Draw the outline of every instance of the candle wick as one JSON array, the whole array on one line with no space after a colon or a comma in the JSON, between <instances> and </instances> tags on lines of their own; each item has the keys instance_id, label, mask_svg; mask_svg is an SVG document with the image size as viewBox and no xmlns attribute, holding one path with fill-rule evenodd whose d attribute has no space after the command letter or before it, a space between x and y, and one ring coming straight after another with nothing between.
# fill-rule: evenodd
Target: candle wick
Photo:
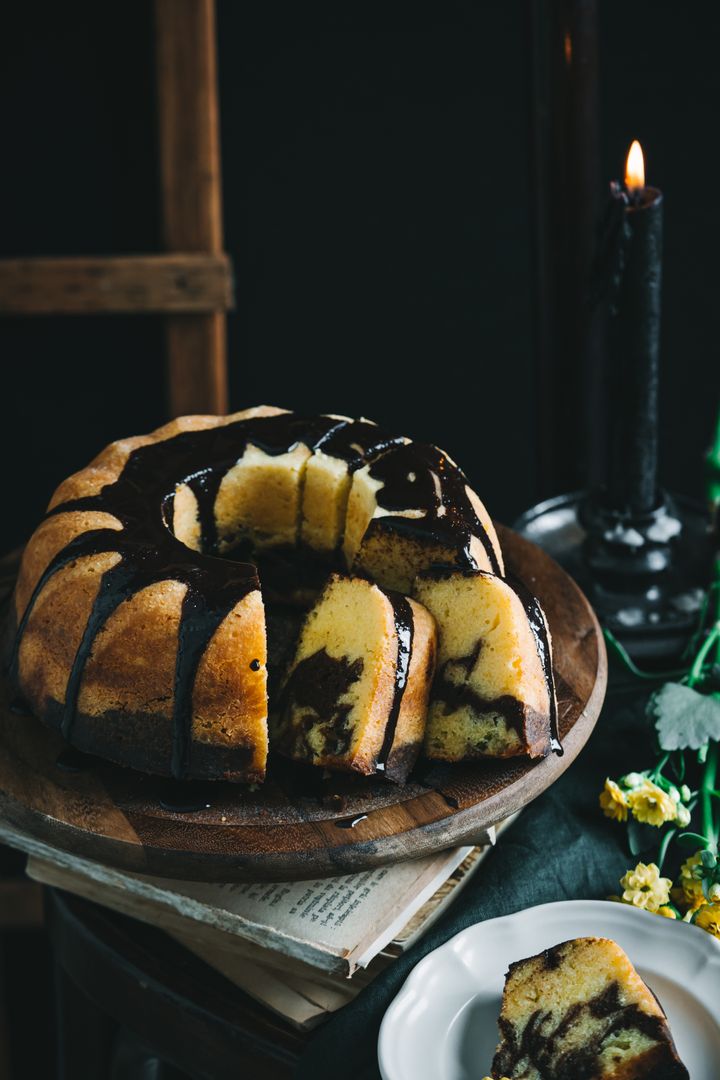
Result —
<instances>
[{"instance_id":1,"label":"candle wick","mask_svg":"<svg viewBox=\"0 0 720 1080\"><path fill-rule=\"evenodd\" d=\"M625 185L625 188L629 202L632 207L636 207L640 206L643 200L644 191L644 187L631 186Z\"/></svg>"}]
</instances>

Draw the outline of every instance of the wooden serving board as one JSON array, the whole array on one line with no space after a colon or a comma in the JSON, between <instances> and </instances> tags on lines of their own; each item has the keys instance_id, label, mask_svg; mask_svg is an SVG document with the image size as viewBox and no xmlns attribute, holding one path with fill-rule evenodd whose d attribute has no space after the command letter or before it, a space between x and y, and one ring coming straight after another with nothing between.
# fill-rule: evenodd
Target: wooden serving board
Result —
<instances>
[{"instance_id":1,"label":"wooden serving board","mask_svg":"<svg viewBox=\"0 0 720 1080\"><path fill-rule=\"evenodd\" d=\"M498 529L507 565L541 600L552 632L563 756L552 755L535 763L520 759L449 765L419 764L407 786L397 786L382 779L335 775L323 780L321 771L273 760L266 783L254 792L228 783L209 784L178 793L177 785L90 758L75 772L59 766L65 748L61 738L32 717L11 711L6 684L0 687L0 816L9 824L59 848L127 870L203 881L282 880L355 872L376 865L425 855L448 846L472 843L496 823L515 813L548 788L572 763L588 739L600 711L606 687L607 661L600 628L590 605L577 586L547 554L507 529ZM200 809L177 809L184 802Z\"/></svg>"}]
</instances>

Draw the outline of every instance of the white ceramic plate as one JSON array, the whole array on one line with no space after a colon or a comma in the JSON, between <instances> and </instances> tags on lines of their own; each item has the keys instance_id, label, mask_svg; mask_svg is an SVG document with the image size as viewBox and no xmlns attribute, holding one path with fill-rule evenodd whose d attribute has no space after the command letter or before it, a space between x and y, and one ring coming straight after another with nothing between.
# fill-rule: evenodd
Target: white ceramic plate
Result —
<instances>
[{"instance_id":1,"label":"white ceramic plate","mask_svg":"<svg viewBox=\"0 0 720 1080\"><path fill-rule=\"evenodd\" d=\"M569 901L544 905L470 927L424 958L414 969L384 1016L379 1038L379 1065L384 1080L478 1080L489 1071L497 1041L497 1023L505 974L509 963L532 955L573 937L596 936L612 938L623 948L665 1009L678 1050L693 1080L717 1080L720 1075L720 942L704 931L617 903L598 901Z\"/></svg>"}]
</instances>

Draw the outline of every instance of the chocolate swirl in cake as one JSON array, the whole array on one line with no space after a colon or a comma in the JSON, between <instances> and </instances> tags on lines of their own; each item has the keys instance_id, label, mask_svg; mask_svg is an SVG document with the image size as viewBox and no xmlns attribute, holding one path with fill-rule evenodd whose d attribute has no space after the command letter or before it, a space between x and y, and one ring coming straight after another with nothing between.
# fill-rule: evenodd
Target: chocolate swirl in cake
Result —
<instances>
[{"instance_id":1,"label":"chocolate swirl in cake","mask_svg":"<svg viewBox=\"0 0 720 1080\"><path fill-rule=\"evenodd\" d=\"M330 656L324 647L299 662L290 675L282 693L280 708L281 714L291 701L308 711L305 722L310 729L318 724L322 725L326 751L331 754L340 755L348 751L352 733L348 729L348 718L353 706L341 700L362 675L364 665L361 657L354 659ZM302 726L296 734L303 740L306 734Z\"/></svg>"},{"instance_id":2,"label":"chocolate swirl in cake","mask_svg":"<svg viewBox=\"0 0 720 1080\"><path fill-rule=\"evenodd\" d=\"M445 663L437 672L433 689L434 698L444 702L448 714L466 705L479 715L490 710L502 716L508 726L521 734L524 726L524 706L514 697L507 695L491 699L482 697L466 681L475 666L482 648L481 639L468 655L453 658ZM557 709L557 703L551 650L547 627L539 601L521 581L512 575L506 575L505 582L515 593L522 604L532 632L538 656L541 663L548 693L551 737L550 749L560 757L564 752L560 738ZM425 576L439 581L456 572L456 568L439 566L423 572ZM465 673L463 681L455 681L449 675L449 667L462 669Z\"/></svg>"},{"instance_id":3,"label":"chocolate swirl in cake","mask_svg":"<svg viewBox=\"0 0 720 1080\"><path fill-rule=\"evenodd\" d=\"M603 1047L612 1035L621 1031L636 1031L653 1040L661 1040L664 1025L662 1020L643 1011L635 1004L622 1004L618 983L611 983L593 999L573 1004L558 1017L540 1007L531 1014L523 1030L519 1031L502 1016L499 1021L503 1042L493 1061L493 1074L510 1075L523 1064L532 1066L547 1080L580 1080L597 1075ZM588 1013L594 1020L605 1021L583 1045L563 1049L563 1040L572 1027L580 1021L583 1013ZM687 1080L687 1070L668 1052L662 1076L670 1080Z\"/></svg>"}]
</instances>

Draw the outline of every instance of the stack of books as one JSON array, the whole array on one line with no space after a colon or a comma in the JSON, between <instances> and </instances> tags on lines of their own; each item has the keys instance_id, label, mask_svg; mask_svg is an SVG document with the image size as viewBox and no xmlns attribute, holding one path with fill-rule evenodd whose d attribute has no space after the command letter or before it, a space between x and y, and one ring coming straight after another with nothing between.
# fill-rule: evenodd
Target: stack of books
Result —
<instances>
[{"instance_id":1,"label":"stack of books","mask_svg":"<svg viewBox=\"0 0 720 1080\"><path fill-rule=\"evenodd\" d=\"M495 841L494 829L481 846L453 848L415 860L344 876L295 882L211 884L167 879L117 870L52 847L0 821L0 841L28 854L27 873L32 879L82 897L162 929L244 991L300 1029L309 1029L353 999L372 979L419 939L459 894Z\"/></svg>"}]
</instances>

